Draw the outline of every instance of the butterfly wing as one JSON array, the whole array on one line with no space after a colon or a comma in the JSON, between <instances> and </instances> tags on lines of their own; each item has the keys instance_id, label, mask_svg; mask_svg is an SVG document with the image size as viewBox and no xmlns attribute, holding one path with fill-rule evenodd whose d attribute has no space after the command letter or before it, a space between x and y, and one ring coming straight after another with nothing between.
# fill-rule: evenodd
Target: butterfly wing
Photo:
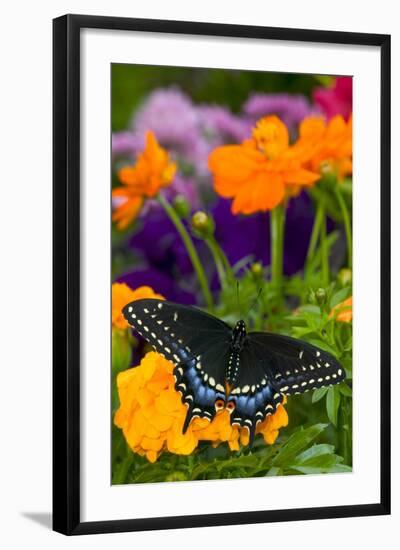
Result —
<instances>
[{"instance_id":1,"label":"butterfly wing","mask_svg":"<svg viewBox=\"0 0 400 550\"><path fill-rule=\"evenodd\" d=\"M225 404L225 373L232 330L225 322L196 308L154 299L143 299L132 302L124 307L123 313L129 324L161 354L174 363L175 388L181 393L182 401L188 405L187 415L183 426L184 433L193 417L204 417L212 420L216 412L215 402L221 400Z\"/></svg>"},{"instance_id":2,"label":"butterfly wing","mask_svg":"<svg viewBox=\"0 0 400 550\"><path fill-rule=\"evenodd\" d=\"M251 441L254 437L256 425L275 412L277 407L283 400L284 395L289 395L301 393L314 389L339 383L345 378L345 371L334 356L304 341L281 335L263 332L253 332L248 334L247 341L240 354L240 366L239 375L230 393L235 403L235 409L232 415L232 424L236 423L241 426L248 426Z\"/></svg>"}]
</instances>

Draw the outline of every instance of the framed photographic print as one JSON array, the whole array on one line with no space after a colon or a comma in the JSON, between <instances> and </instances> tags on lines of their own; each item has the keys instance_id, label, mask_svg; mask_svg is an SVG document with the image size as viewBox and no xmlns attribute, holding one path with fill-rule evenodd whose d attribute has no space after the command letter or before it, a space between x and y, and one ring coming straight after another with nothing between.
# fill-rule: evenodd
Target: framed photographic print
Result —
<instances>
[{"instance_id":1,"label":"framed photographic print","mask_svg":"<svg viewBox=\"0 0 400 550\"><path fill-rule=\"evenodd\" d=\"M54 529L67 535L386 514L390 513L390 36L383 35L73 15L54 19Z\"/></svg>"}]
</instances>

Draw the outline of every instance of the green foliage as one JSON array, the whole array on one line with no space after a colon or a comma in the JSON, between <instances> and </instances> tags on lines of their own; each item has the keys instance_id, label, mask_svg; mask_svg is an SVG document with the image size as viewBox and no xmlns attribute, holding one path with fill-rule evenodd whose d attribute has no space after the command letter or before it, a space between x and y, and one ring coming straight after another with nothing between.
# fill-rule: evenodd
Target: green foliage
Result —
<instances>
[{"instance_id":1,"label":"green foliage","mask_svg":"<svg viewBox=\"0 0 400 550\"><path fill-rule=\"evenodd\" d=\"M164 452L156 463L151 464L145 459L133 454L121 444L123 456L114 466L113 484L173 481L182 481L220 479L229 479L243 477L258 477L282 475L307 474L318 474L351 471L351 467L343 463L343 458L335 453L334 445L326 443L320 443L328 425L319 423L306 428L301 428L288 437L283 437L272 446L268 446L258 437L252 451L244 450L237 452L230 452L226 445L213 450L204 444L192 456L179 456Z\"/></svg>"}]
</instances>

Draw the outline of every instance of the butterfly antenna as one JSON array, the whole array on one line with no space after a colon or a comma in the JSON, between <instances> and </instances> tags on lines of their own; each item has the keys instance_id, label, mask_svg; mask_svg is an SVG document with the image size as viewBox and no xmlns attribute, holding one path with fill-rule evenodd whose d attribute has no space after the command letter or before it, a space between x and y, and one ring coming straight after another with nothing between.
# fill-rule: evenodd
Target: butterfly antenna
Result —
<instances>
[{"instance_id":1,"label":"butterfly antenna","mask_svg":"<svg viewBox=\"0 0 400 550\"><path fill-rule=\"evenodd\" d=\"M239 282L237 279L236 283L237 297L237 305L239 312L241 320L243 318L242 315L240 302L239 295Z\"/></svg>"},{"instance_id":2,"label":"butterfly antenna","mask_svg":"<svg viewBox=\"0 0 400 550\"><path fill-rule=\"evenodd\" d=\"M254 301L253 302L247 313L247 317L251 311L254 307L258 301L263 291L263 289L264 288L260 287Z\"/></svg>"}]
</instances>

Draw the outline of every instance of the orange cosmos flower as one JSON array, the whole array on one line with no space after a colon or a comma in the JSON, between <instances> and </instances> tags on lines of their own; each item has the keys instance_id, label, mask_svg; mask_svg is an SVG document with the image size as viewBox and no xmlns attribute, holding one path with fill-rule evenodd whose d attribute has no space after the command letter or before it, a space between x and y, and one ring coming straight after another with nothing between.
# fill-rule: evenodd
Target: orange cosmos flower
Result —
<instances>
[{"instance_id":1,"label":"orange cosmos flower","mask_svg":"<svg viewBox=\"0 0 400 550\"><path fill-rule=\"evenodd\" d=\"M170 185L176 172L176 164L170 161L168 153L158 143L153 133L150 130L146 135L146 142L144 151L139 155L135 165L122 168L118 173L119 180L124 185L113 190L112 195L117 205L113 213L112 219L116 222L118 229L123 230L134 220L141 208L146 197L155 197L161 188Z\"/></svg>"},{"instance_id":2,"label":"orange cosmos flower","mask_svg":"<svg viewBox=\"0 0 400 550\"><path fill-rule=\"evenodd\" d=\"M251 214L260 211L266 211L274 208L283 201L286 195L292 194L292 186L310 186L319 179L320 175L304 168L308 149L304 148L298 149L293 146L289 145L289 133L284 123L275 114L259 120L252 133L252 138L239 145L229 145L218 147L209 155L209 167L214 176L215 191L223 197L233 198L232 209L233 213Z\"/></svg>"},{"instance_id":3,"label":"orange cosmos flower","mask_svg":"<svg viewBox=\"0 0 400 550\"><path fill-rule=\"evenodd\" d=\"M120 405L114 416L114 423L121 429L128 444L134 452L146 457L150 462L155 462L164 450L179 455L189 455L195 450L200 441L210 441L214 447L223 442L227 442L231 450L239 450L239 442L247 446L249 438L246 428L231 427L229 413L224 409L216 414L213 420L193 418L185 434L181 432L188 408L182 403L180 394L174 389L173 364L156 352L148 352L139 365L118 374L117 382ZM276 440L280 428L288 425L288 414L281 404L275 413L258 425L257 432L262 434L266 443L271 445Z\"/></svg>"},{"instance_id":4,"label":"orange cosmos flower","mask_svg":"<svg viewBox=\"0 0 400 550\"><path fill-rule=\"evenodd\" d=\"M141 286L134 290L124 283L114 283L112 286L112 326L121 329L126 329L129 325L122 314L122 310L125 305L132 301L147 298L164 299L164 297L154 292L151 287L145 286Z\"/></svg>"},{"instance_id":5,"label":"orange cosmos flower","mask_svg":"<svg viewBox=\"0 0 400 550\"><path fill-rule=\"evenodd\" d=\"M334 317L336 321L343 322L348 322L348 323L352 321L353 314L352 309L352 296L342 302L336 305L331 311L329 316L330 318Z\"/></svg>"},{"instance_id":6,"label":"orange cosmos flower","mask_svg":"<svg viewBox=\"0 0 400 550\"><path fill-rule=\"evenodd\" d=\"M295 146L301 151L304 151L309 158L308 166L312 171L321 173L332 172L336 173L339 179L352 173L352 116L347 123L341 115L337 115L327 123L321 117L309 117L303 120L299 129L299 139Z\"/></svg>"}]
</instances>

